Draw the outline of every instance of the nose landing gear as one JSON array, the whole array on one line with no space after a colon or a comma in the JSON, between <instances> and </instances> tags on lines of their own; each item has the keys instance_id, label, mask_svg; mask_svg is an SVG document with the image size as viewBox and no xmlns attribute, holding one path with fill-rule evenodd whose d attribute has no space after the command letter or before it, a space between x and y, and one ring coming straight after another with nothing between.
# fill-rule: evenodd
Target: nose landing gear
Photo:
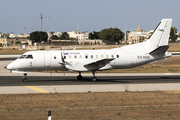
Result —
<instances>
[{"instance_id":1,"label":"nose landing gear","mask_svg":"<svg viewBox=\"0 0 180 120\"><path fill-rule=\"evenodd\" d=\"M24 73L23 80L23 82L27 82L28 81L27 77L27 73Z\"/></svg>"}]
</instances>

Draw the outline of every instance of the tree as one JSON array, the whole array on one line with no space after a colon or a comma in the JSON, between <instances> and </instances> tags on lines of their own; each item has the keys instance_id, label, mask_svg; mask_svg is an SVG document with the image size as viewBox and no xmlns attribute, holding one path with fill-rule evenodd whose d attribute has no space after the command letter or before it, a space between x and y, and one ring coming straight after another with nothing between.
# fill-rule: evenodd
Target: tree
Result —
<instances>
[{"instance_id":1,"label":"tree","mask_svg":"<svg viewBox=\"0 0 180 120\"><path fill-rule=\"evenodd\" d=\"M60 40L69 40L69 36L67 32L66 32L62 33L62 34L60 38Z\"/></svg>"},{"instance_id":2,"label":"tree","mask_svg":"<svg viewBox=\"0 0 180 120\"><path fill-rule=\"evenodd\" d=\"M31 42L35 42L39 43L43 41L47 41L48 36L46 32L39 31L35 31L29 34L31 35L27 38L33 41Z\"/></svg>"},{"instance_id":3,"label":"tree","mask_svg":"<svg viewBox=\"0 0 180 120\"><path fill-rule=\"evenodd\" d=\"M177 28L173 27L171 27L170 35L169 39L172 40L169 42L176 42L176 40L178 37L178 35L176 35L177 31Z\"/></svg>"},{"instance_id":4,"label":"tree","mask_svg":"<svg viewBox=\"0 0 180 120\"><path fill-rule=\"evenodd\" d=\"M93 31L94 32L89 33L89 39L99 39L99 33L101 32L97 32Z\"/></svg>"},{"instance_id":5,"label":"tree","mask_svg":"<svg viewBox=\"0 0 180 120\"><path fill-rule=\"evenodd\" d=\"M60 38L56 35L54 35L50 38L53 40L58 40Z\"/></svg>"},{"instance_id":6,"label":"tree","mask_svg":"<svg viewBox=\"0 0 180 120\"><path fill-rule=\"evenodd\" d=\"M21 41L16 41L15 44L21 44Z\"/></svg>"},{"instance_id":7,"label":"tree","mask_svg":"<svg viewBox=\"0 0 180 120\"><path fill-rule=\"evenodd\" d=\"M101 32L99 34L100 39L104 40L104 42L109 43L114 43L112 44L116 43L119 43L119 40L122 40L124 38L124 34L120 29L116 28L108 28L110 29L105 29L101 30Z\"/></svg>"}]
</instances>

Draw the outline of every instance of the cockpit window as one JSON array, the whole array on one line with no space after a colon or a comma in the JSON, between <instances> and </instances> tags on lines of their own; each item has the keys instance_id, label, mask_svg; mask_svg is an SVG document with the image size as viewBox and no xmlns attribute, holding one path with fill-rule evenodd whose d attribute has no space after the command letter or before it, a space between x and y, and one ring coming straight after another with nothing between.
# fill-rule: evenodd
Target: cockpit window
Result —
<instances>
[{"instance_id":1,"label":"cockpit window","mask_svg":"<svg viewBox=\"0 0 180 120\"><path fill-rule=\"evenodd\" d=\"M25 59L23 58L28 59L33 59L33 57L30 53L29 55L23 55L18 58L21 59Z\"/></svg>"},{"instance_id":2,"label":"cockpit window","mask_svg":"<svg viewBox=\"0 0 180 120\"><path fill-rule=\"evenodd\" d=\"M24 58L27 59L33 59L33 56L32 55L28 55Z\"/></svg>"},{"instance_id":3,"label":"cockpit window","mask_svg":"<svg viewBox=\"0 0 180 120\"><path fill-rule=\"evenodd\" d=\"M18 58L21 59L22 59L27 55L23 55Z\"/></svg>"}]
</instances>

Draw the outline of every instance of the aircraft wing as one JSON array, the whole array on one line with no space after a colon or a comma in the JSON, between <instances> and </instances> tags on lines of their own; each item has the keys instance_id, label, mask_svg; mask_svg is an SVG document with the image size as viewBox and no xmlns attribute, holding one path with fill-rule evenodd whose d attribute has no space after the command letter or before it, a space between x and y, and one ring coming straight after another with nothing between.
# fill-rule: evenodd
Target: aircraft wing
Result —
<instances>
[{"instance_id":1,"label":"aircraft wing","mask_svg":"<svg viewBox=\"0 0 180 120\"><path fill-rule=\"evenodd\" d=\"M108 59L107 57L106 59L102 59L88 64L84 65L84 67L90 71L98 70L99 69L103 67L109 63L110 61L114 60L114 58Z\"/></svg>"}]
</instances>

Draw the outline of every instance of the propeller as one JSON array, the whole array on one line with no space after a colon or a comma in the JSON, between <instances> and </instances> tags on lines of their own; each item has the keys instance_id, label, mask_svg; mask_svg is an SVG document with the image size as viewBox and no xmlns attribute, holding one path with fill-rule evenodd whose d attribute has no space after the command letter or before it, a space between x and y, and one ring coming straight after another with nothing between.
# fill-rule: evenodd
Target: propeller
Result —
<instances>
[{"instance_id":1,"label":"propeller","mask_svg":"<svg viewBox=\"0 0 180 120\"><path fill-rule=\"evenodd\" d=\"M58 63L61 64L63 67L63 69L62 69L65 77L65 72L64 72L66 68L67 70L66 65L66 64L71 65L69 63L64 60L64 56L62 52L62 48L61 51L61 61L63 61Z\"/></svg>"},{"instance_id":2,"label":"propeller","mask_svg":"<svg viewBox=\"0 0 180 120\"><path fill-rule=\"evenodd\" d=\"M62 52L62 47L61 50L61 62L58 63L61 64L63 67L62 72L63 70L63 72L65 77L65 72L64 71L67 70L66 65L70 65L71 67L71 64L69 62L65 61L64 57L65 57Z\"/></svg>"},{"instance_id":3,"label":"propeller","mask_svg":"<svg viewBox=\"0 0 180 120\"><path fill-rule=\"evenodd\" d=\"M61 51L61 58L62 62L60 63L63 67L62 71L63 69L63 73L65 77L65 71L64 73L65 66L65 62L64 57L62 53L62 48Z\"/></svg>"}]
</instances>

